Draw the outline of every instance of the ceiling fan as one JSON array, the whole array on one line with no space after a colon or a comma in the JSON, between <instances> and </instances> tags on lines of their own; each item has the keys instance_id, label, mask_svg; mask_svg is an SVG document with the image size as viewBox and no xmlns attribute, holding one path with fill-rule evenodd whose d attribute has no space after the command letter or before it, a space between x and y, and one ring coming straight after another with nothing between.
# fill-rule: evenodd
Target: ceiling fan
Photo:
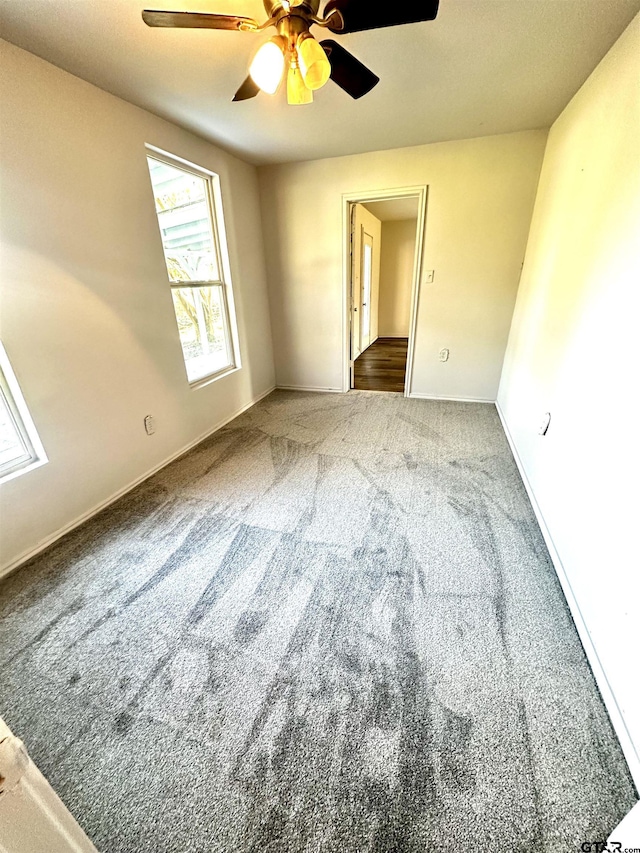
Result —
<instances>
[{"instance_id":1,"label":"ceiling fan","mask_svg":"<svg viewBox=\"0 0 640 853\"><path fill-rule=\"evenodd\" d=\"M141 17L149 27L203 28L257 32L274 25L278 33L261 45L251 63L248 76L234 95L234 102L254 98L260 90L274 95L286 70L287 82L287 99L289 104L304 104L312 102L314 90L321 88L330 78L352 98L357 99L368 93L380 81L377 76L335 40L327 39L318 43L310 33L310 26L316 25L336 34L342 34L418 22L434 20L438 11L439 0L387 0L379 3L374 0L328 0L320 17L318 13L321 0L263 0L268 19L261 24L249 17L203 13L144 10Z\"/></svg>"}]
</instances>

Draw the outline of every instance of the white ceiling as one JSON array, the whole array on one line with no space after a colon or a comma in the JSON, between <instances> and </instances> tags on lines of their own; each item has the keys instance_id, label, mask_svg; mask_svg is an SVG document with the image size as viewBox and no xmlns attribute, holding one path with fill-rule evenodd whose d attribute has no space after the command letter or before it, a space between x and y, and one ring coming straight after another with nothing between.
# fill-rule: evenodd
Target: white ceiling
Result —
<instances>
[{"instance_id":1,"label":"white ceiling","mask_svg":"<svg viewBox=\"0 0 640 853\"><path fill-rule=\"evenodd\" d=\"M382 222L408 220L417 218L419 202L417 197L406 197L402 198L392 199L382 201L362 203L364 207Z\"/></svg>"},{"instance_id":2,"label":"white ceiling","mask_svg":"<svg viewBox=\"0 0 640 853\"><path fill-rule=\"evenodd\" d=\"M267 35L224 31L149 28L140 20L143 7L245 15L265 20L262 0L0 0L0 33L2 37L107 90L191 130L254 163L298 161L549 126L639 9L640 0L442 0L436 21L335 37L381 78L379 86L356 102L331 82L316 94L314 105L287 106L283 91L272 97L262 94L250 101L231 103L231 98L246 75L250 59ZM314 27L312 31L322 39L327 32Z\"/></svg>"}]
</instances>

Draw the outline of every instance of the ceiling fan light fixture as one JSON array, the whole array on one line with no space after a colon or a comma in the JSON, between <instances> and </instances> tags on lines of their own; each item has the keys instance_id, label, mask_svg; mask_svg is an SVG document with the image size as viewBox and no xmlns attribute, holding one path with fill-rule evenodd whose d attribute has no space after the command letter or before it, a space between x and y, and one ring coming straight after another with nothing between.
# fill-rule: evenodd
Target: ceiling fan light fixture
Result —
<instances>
[{"instance_id":1,"label":"ceiling fan light fixture","mask_svg":"<svg viewBox=\"0 0 640 853\"><path fill-rule=\"evenodd\" d=\"M287 102L291 105L298 105L311 103L313 100L313 93L306 85L299 67L293 62L289 68L287 76Z\"/></svg>"},{"instance_id":2,"label":"ceiling fan light fixture","mask_svg":"<svg viewBox=\"0 0 640 853\"><path fill-rule=\"evenodd\" d=\"M330 77L331 71L331 65L324 50L309 32L301 34L297 42L297 50L300 70L306 87L311 90L317 90L326 84Z\"/></svg>"},{"instance_id":3,"label":"ceiling fan light fixture","mask_svg":"<svg viewBox=\"0 0 640 853\"><path fill-rule=\"evenodd\" d=\"M399 3L376 3L371 0L263 0L267 17L263 23L243 16L200 12L180 12L143 9L142 18L149 27L188 28L258 32L273 26L279 33L259 48L252 61L249 74L234 95L233 101L247 101L256 97L261 90L269 94L275 94L287 69L287 99L290 104L312 103L312 92L322 87L329 79L355 100L370 92L379 81L378 77L352 54L333 39L324 39L318 44L308 30L314 24L338 34L349 33L435 20L440 0L403 0ZM324 10L319 14L320 6L324 3Z\"/></svg>"},{"instance_id":4,"label":"ceiling fan light fixture","mask_svg":"<svg viewBox=\"0 0 640 853\"><path fill-rule=\"evenodd\" d=\"M250 77L261 90L269 94L274 94L278 88L282 78L285 66L284 46L286 41L280 36L274 36L259 48L251 64L249 71Z\"/></svg>"}]
</instances>

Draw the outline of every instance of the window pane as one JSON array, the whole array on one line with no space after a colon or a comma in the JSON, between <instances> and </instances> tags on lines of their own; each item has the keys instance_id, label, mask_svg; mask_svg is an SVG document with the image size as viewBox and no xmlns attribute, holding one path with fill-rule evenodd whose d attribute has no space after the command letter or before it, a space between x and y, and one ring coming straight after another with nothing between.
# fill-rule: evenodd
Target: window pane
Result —
<instances>
[{"instance_id":1,"label":"window pane","mask_svg":"<svg viewBox=\"0 0 640 853\"><path fill-rule=\"evenodd\" d=\"M232 365L226 342L222 286L213 287L171 288L188 378L191 382L217 372Z\"/></svg>"},{"instance_id":2,"label":"window pane","mask_svg":"<svg viewBox=\"0 0 640 853\"><path fill-rule=\"evenodd\" d=\"M3 393L0 391L0 469L6 469L26 459L30 459L31 455L18 429Z\"/></svg>"},{"instance_id":3,"label":"window pane","mask_svg":"<svg viewBox=\"0 0 640 853\"><path fill-rule=\"evenodd\" d=\"M169 278L172 282L198 281L220 281L220 276L208 208L205 179L148 157L148 160Z\"/></svg>"}]
</instances>

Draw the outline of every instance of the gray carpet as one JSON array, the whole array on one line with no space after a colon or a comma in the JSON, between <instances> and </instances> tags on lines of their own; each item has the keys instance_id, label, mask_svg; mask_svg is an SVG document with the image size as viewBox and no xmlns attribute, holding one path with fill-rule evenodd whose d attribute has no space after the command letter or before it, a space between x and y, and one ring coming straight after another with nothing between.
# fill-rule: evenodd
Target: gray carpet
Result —
<instances>
[{"instance_id":1,"label":"gray carpet","mask_svg":"<svg viewBox=\"0 0 640 853\"><path fill-rule=\"evenodd\" d=\"M334 395L277 392L0 584L0 714L26 742L33 757L103 853L365 853L578 851L584 841L604 840L637 798L493 406L412 400L367 392Z\"/></svg>"}]
</instances>

